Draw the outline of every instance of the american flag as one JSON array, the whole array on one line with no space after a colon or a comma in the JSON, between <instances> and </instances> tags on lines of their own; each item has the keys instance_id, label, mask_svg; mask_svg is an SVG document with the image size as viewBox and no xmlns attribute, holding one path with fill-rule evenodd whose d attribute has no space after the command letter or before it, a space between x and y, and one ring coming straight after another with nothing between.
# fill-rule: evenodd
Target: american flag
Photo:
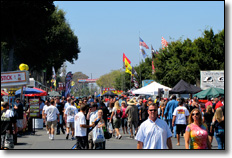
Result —
<instances>
[{"instance_id":1,"label":"american flag","mask_svg":"<svg viewBox=\"0 0 232 158\"><path fill-rule=\"evenodd\" d=\"M150 49L149 48L145 42L139 37L139 45L145 47L146 49Z\"/></svg>"},{"instance_id":2,"label":"american flag","mask_svg":"<svg viewBox=\"0 0 232 158\"><path fill-rule=\"evenodd\" d=\"M162 37L161 42L163 48L168 46L168 42Z\"/></svg>"}]
</instances>

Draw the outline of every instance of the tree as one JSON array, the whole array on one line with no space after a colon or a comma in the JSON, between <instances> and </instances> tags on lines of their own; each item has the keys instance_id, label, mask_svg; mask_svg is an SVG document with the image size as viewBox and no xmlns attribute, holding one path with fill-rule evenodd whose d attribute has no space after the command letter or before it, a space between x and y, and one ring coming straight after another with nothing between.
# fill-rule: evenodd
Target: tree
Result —
<instances>
[{"instance_id":1,"label":"tree","mask_svg":"<svg viewBox=\"0 0 232 158\"><path fill-rule=\"evenodd\" d=\"M5 42L8 44L4 46L9 50L8 61L8 71L14 70L17 66L13 63L14 59L15 50L19 47L25 47L25 41L36 40L40 41L42 35L46 34L46 28L49 22L49 16L54 12L55 8L53 1L1 1L1 42Z\"/></svg>"},{"instance_id":2,"label":"tree","mask_svg":"<svg viewBox=\"0 0 232 158\"><path fill-rule=\"evenodd\" d=\"M111 71L111 72L100 77L96 82L99 87L110 88L114 87L115 89L115 79L119 77L120 78L121 71L119 70L115 70Z\"/></svg>"},{"instance_id":3,"label":"tree","mask_svg":"<svg viewBox=\"0 0 232 158\"><path fill-rule=\"evenodd\" d=\"M1 1L1 17L2 23L1 36L2 34L1 42L1 46L5 47L0 49L5 51L0 54L5 58L4 62L8 62L8 66L4 66L6 63L1 64L3 65L2 71L6 71L6 67L8 71L17 70L20 63L25 63L29 65L29 69L31 73L31 77L41 76L41 72L46 69L46 76L47 80L50 80L52 75L52 66L54 66L56 72L62 65L66 61L73 63L73 61L78 59L78 53L80 53L80 49L78 45L78 38L74 34L69 25L66 21L64 11L60 10L54 6L53 1Z\"/></svg>"},{"instance_id":4,"label":"tree","mask_svg":"<svg viewBox=\"0 0 232 158\"><path fill-rule=\"evenodd\" d=\"M189 83L193 84L197 84L199 87L200 75L200 70L224 70L224 58L225 54L224 41L224 30L215 35L212 29L209 30L205 30L202 37L197 38L193 42L189 39L184 40L183 42L180 40L170 43L167 48L158 50L161 52L157 55L155 55L154 64L156 68L156 72L153 78L157 81L167 86L172 87L181 79L182 79Z\"/></svg>"}]
</instances>

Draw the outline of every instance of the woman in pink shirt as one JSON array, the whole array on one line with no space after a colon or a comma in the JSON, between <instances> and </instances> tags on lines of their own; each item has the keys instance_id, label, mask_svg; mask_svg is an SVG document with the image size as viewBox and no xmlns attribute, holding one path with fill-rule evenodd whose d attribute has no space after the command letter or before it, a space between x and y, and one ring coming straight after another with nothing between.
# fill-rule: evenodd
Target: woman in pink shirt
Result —
<instances>
[{"instance_id":1,"label":"woman in pink shirt","mask_svg":"<svg viewBox=\"0 0 232 158\"><path fill-rule=\"evenodd\" d=\"M127 127L127 114L125 112L127 107L125 101L122 101L121 103L121 107L123 112L122 117L122 124L123 134L125 134L125 129L127 134L128 134Z\"/></svg>"}]
</instances>

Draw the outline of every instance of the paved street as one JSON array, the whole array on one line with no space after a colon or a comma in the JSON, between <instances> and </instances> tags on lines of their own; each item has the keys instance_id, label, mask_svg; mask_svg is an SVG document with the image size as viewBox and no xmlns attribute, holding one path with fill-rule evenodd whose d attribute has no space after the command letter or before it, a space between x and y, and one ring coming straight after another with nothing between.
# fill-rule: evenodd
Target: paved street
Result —
<instances>
[{"instance_id":1,"label":"paved street","mask_svg":"<svg viewBox=\"0 0 232 158\"><path fill-rule=\"evenodd\" d=\"M55 135L55 139L53 140L49 140L47 135L45 129L37 129L35 135L23 135L22 137L18 137L18 143L19 144L15 145L15 149L71 149L74 144L75 144L76 140L70 140L72 139L67 140L65 139L65 135L63 134L59 135ZM137 145L137 141L133 139L129 138L129 134L124 134L120 140L114 138L110 138L112 139L106 141L106 149L136 149ZM177 142L176 138L172 138L173 148L174 149L185 149L184 143L184 139L182 136L180 139L180 146L176 146ZM215 139L214 138L212 145L213 145L212 149L217 149L217 143Z\"/></svg>"}]
</instances>

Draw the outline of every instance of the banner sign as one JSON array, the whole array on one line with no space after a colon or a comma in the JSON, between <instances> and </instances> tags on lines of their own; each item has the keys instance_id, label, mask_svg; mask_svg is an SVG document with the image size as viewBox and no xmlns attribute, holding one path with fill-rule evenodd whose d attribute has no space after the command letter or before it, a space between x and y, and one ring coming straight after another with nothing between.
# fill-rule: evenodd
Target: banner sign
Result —
<instances>
[{"instance_id":1,"label":"banner sign","mask_svg":"<svg viewBox=\"0 0 232 158\"><path fill-rule=\"evenodd\" d=\"M216 71L200 71L200 88L203 90L207 89L211 87L219 88L224 89L224 71L220 71L219 69L219 71L215 70Z\"/></svg>"},{"instance_id":2,"label":"banner sign","mask_svg":"<svg viewBox=\"0 0 232 158\"><path fill-rule=\"evenodd\" d=\"M78 83L94 83L99 79L78 79Z\"/></svg>"},{"instance_id":3,"label":"banner sign","mask_svg":"<svg viewBox=\"0 0 232 158\"><path fill-rule=\"evenodd\" d=\"M8 72L1 72L1 88L7 88L12 87L21 86L29 84L29 72L27 71L10 71Z\"/></svg>"},{"instance_id":4,"label":"banner sign","mask_svg":"<svg viewBox=\"0 0 232 158\"><path fill-rule=\"evenodd\" d=\"M36 99L29 99L30 111L30 117L39 117L40 116L39 105L39 99L38 98Z\"/></svg>"},{"instance_id":5,"label":"banner sign","mask_svg":"<svg viewBox=\"0 0 232 158\"><path fill-rule=\"evenodd\" d=\"M67 73L65 81L65 97L66 97L70 96L71 88L71 82L73 75L71 71Z\"/></svg>"}]
</instances>

